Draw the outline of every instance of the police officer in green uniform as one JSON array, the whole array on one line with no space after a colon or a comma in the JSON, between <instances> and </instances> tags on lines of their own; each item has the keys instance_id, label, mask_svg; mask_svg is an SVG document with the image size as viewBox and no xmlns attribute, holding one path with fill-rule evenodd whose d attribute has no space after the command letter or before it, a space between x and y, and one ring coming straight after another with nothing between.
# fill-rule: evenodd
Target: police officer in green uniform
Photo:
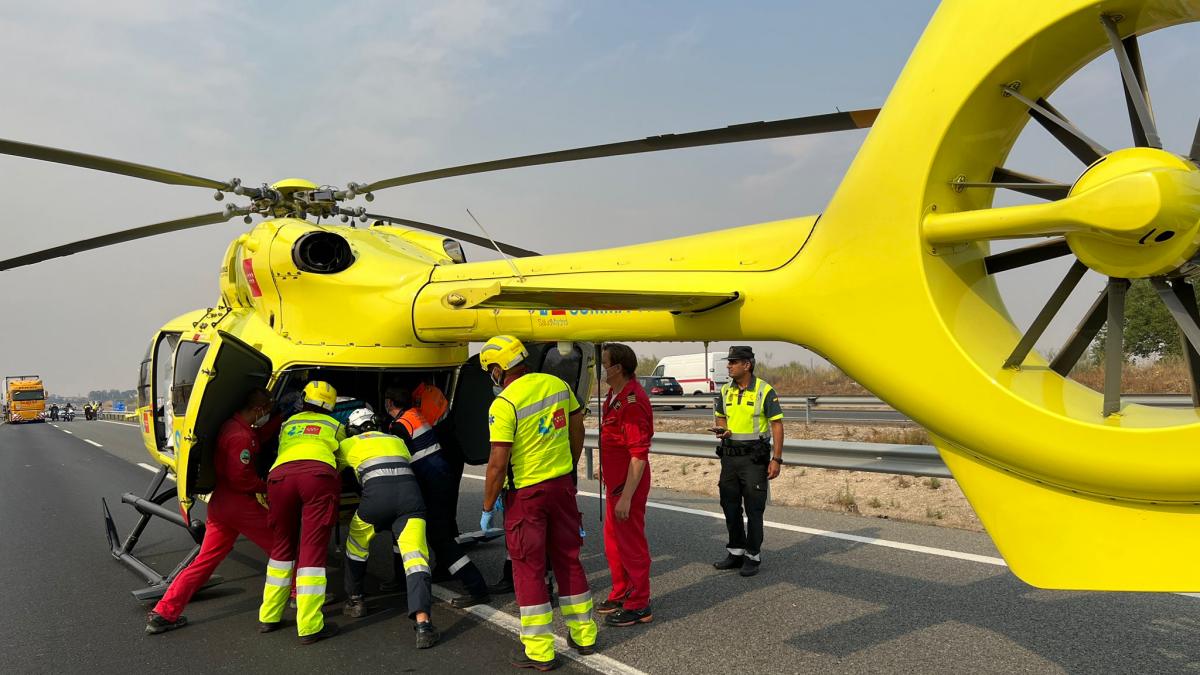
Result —
<instances>
[{"instance_id":1,"label":"police officer in green uniform","mask_svg":"<svg viewBox=\"0 0 1200 675\"><path fill-rule=\"evenodd\" d=\"M763 517L767 500L767 483L779 475L782 464L783 430L783 415L776 392L769 384L754 375L754 355L750 346L731 346L728 353L727 369L731 380L722 386L720 398L716 402L714 431L721 442L716 454L722 459L719 483L720 503L724 512L729 537L726 557L713 565L718 570L740 569L741 576L748 577L757 574L761 563L760 553L763 536ZM743 527L743 503L747 525Z\"/></svg>"}]
</instances>

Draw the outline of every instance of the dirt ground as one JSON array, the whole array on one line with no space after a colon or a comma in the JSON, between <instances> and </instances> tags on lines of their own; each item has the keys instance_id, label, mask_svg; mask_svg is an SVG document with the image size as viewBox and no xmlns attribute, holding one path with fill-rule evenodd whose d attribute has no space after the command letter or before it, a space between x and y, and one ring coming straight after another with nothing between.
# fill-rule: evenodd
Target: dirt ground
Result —
<instances>
[{"instance_id":1,"label":"dirt ground","mask_svg":"<svg viewBox=\"0 0 1200 675\"><path fill-rule=\"evenodd\" d=\"M947 479L787 466L770 486L771 504L793 505L830 511L855 513L863 516L898 520L981 531L982 526L955 480ZM717 497L718 459L706 460L651 454L652 486ZM785 425L785 438L892 443L926 444L930 441L921 428L892 426L882 427L811 424L787 421ZM689 419L656 418L656 431L679 433L704 433L711 422L705 418Z\"/></svg>"}]
</instances>

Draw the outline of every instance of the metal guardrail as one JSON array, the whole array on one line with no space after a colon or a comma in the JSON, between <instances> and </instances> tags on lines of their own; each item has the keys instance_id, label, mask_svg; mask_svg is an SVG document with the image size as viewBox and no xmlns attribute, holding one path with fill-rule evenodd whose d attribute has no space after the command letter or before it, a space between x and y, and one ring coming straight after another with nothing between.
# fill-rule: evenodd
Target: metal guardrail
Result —
<instances>
[{"instance_id":1,"label":"metal guardrail","mask_svg":"<svg viewBox=\"0 0 1200 675\"><path fill-rule=\"evenodd\" d=\"M785 440L783 454L785 465L946 478L953 478L934 446L809 440ZM652 453L707 459L716 459L714 436L699 434L655 433L651 449ZM594 475L593 451L598 443L598 431L589 429L584 433L588 475Z\"/></svg>"},{"instance_id":2,"label":"metal guardrail","mask_svg":"<svg viewBox=\"0 0 1200 675\"><path fill-rule=\"evenodd\" d=\"M884 401L874 396L823 396L813 395L809 396L779 396L781 407L815 407L820 406L832 408L837 407L879 407L891 409ZM1187 394L1128 394L1121 397L1123 402L1144 405L1190 408L1194 406L1191 396ZM649 396L650 401L653 406L685 406L709 408L713 406L715 395Z\"/></svg>"}]
</instances>

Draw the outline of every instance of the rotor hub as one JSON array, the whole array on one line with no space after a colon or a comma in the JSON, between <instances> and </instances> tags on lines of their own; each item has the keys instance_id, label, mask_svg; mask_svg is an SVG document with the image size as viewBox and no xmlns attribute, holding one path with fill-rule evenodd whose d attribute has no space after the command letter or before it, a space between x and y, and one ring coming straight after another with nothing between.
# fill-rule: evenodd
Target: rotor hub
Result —
<instances>
[{"instance_id":1,"label":"rotor hub","mask_svg":"<svg viewBox=\"0 0 1200 675\"><path fill-rule=\"evenodd\" d=\"M1137 147L1118 150L1106 155L1089 166L1071 188L1070 197L1064 204L1072 203L1070 219L1087 226L1068 231L1065 236L1073 253L1090 268L1109 277L1142 278L1172 273L1188 263L1200 249L1200 172L1194 164L1172 153L1154 148Z\"/></svg>"}]
</instances>

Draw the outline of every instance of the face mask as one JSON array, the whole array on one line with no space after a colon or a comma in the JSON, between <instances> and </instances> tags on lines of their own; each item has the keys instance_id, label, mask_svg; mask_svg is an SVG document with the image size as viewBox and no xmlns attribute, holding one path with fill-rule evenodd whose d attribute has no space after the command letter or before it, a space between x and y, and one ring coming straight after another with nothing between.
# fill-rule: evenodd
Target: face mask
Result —
<instances>
[{"instance_id":1,"label":"face mask","mask_svg":"<svg viewBox=\"0 0 1200 675\"><path fill-rule=\"evenodd\" d=\"M492 383L493 395L498 396L503 390L502 379L503 375L500 376L500 380L492 373L496 371L489 371L489 378Z\"/></svg>"},{"instance_id":2,"label":"face mask","mask_svg":"<svg viewBox=\"0 0 1200 675\"><path fill-rule=\"evenodd\" d=\"M261 416L255 420L254 425L256 427L261 427L265 425L270 419L270 413L266 413Z\"/></svg>"}]
</instances>

